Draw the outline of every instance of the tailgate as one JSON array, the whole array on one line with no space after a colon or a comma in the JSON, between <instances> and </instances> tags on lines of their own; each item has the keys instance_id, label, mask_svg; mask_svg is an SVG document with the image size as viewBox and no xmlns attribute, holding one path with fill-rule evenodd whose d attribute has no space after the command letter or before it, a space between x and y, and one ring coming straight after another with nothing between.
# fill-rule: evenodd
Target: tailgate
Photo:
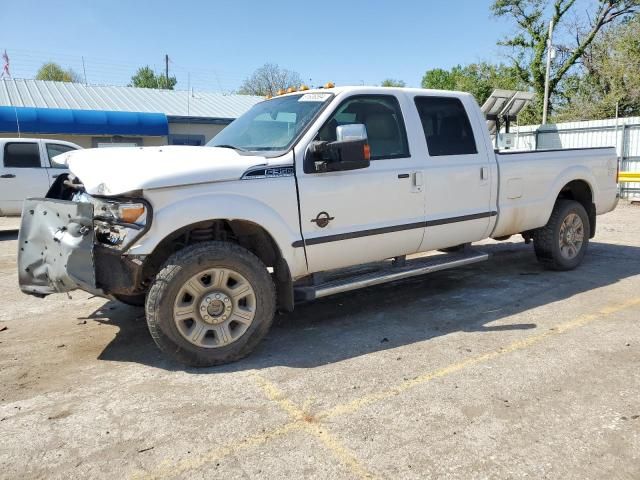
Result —
<instances>
[{"instance_id":1,"label":"tailgate","mask_svg":"<svg viewBox=\"0 0 640 480\"><path fill-rule=\"evenodd\" d=\"M25 293L38 296L42 296L58 292L65 292L80 288L90 291L96 290L93 256L94 233L93 228L93 205L89 203L82 203L53 199L34 198L25 200L19 234L18 268L20 289Z\"/></svg>"}]
</instances>

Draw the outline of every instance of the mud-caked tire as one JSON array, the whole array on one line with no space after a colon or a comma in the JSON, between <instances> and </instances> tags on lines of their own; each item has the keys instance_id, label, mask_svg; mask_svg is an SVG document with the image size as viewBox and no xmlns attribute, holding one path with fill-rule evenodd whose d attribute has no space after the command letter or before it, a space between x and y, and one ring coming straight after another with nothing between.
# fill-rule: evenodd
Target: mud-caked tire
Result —
<instances>
[{"instance_id":1,"label":"mud-caked tire","mask_svg":"<svg viewBox=\"0 0 640 480\"><path fill-rule=\"evenodd\" d=\"M226 242L212 241L188 246L172 255L158 273L147 295L145 309L147 323L152 337L161 350L179 362L194 367L205 367L229 363L243 358L253 350L267 333L272 323L275 310L275 287L266 266L252 253L238 245Z\"/></svg>"},{"instance_id":2,"label":"mud-caked tire","mask_svg":"<svg viewBox=\"0 0 640 480\"><path fill-rule=\"evenodd\" d=\"M545 268L560 271L574 269L580 264L587 250L591 229L588 214L583 206L576 201L565 199L560 199L556 203L548 222L544 227L534 230L532 236L536 255L539 261Z\"/></svg>"}]
</instances>

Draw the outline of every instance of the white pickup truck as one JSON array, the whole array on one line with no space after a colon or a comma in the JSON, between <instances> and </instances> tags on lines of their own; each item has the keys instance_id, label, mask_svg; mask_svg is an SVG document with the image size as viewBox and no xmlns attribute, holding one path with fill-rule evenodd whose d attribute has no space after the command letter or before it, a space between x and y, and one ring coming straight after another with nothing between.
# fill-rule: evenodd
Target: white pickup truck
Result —
<instances>
[{"instance_id":1,"label":"white pickup truck","mask_svg":"<svg viewBox=\"0 0 640 480\"><path fill-rule=\"evenodd\" d=\"M23 292L38 296L78 289L145 307L149 330L159 348L179 361L194 366L208 366L236 360L248 354L267 333L276 309L290 310L298 302L488 259L486 254L469 247L470 243L491 237L500 240L518 233L533 243L538 259L549 269L569 270L579 265L596 227L596 215L613 210L617 202L617 157L613 148L495 153L480 109L472 97L466 93L397 88L345 87L294 92L261 102L224 129L205 147L167 147L82 150L65 154L71 174L58 178L45 199L26 200L19 240L19 280ZM449 252L407 259L410 254L438 250Z\"/></svg>"},{"instance_id":2,"label":"white pickup truck","mask_svg":"<svg viewBox=\"0 0 640 480\"><path fill-rule=\"evenodd\" d=\"M61 174L67 172L66 165L57 163L53 157L82 147L70 142L56 140L29 138L0 138L0 215L19 215L22 211L23 202L25 198L41 196L45 195L56 178Z\"/></svg>"}]
</instances>

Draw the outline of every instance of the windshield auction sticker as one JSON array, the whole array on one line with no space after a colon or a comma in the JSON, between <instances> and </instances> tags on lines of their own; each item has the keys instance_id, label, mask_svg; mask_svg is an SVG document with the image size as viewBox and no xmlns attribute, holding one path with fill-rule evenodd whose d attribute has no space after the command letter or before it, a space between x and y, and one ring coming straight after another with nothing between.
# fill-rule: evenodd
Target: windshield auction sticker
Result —
<instances>
[{"instance_id":1,"label":"windshield auction sticker","mask_svg":"<svg viewBox=\"0 0 640 480\"><path fill-rule=\"evenodd\" d=\"M327 100L331 95L332 94L324 93L309 93L302 95L298 100L298 102L323 102Z\"/></svg>"}]
</instances>

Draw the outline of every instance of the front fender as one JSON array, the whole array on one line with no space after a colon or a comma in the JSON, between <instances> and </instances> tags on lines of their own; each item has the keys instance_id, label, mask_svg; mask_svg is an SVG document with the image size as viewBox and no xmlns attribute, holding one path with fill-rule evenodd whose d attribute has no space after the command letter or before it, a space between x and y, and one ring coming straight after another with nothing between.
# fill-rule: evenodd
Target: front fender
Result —
<instances>
[{"instance_id":1,"label":"front fender","mask_svg":"<svg viewBox=\"0 0 640 480\"><path fill-rule=\"evenodd\" d=\"M278 246L294 277L306 274L306 262L303 249L292 247L293 242L301 239L298 225L297 202L280 213L262 201L248 196L226 193L208 193L192 196L168 203L164 206L154 207L154 217L150 230L126 253L130 255L150 255L161 241L182 228L198 222L220 219L231 220L243 220L257 224L270 234Z\"/></svg>"}]
</instances>

